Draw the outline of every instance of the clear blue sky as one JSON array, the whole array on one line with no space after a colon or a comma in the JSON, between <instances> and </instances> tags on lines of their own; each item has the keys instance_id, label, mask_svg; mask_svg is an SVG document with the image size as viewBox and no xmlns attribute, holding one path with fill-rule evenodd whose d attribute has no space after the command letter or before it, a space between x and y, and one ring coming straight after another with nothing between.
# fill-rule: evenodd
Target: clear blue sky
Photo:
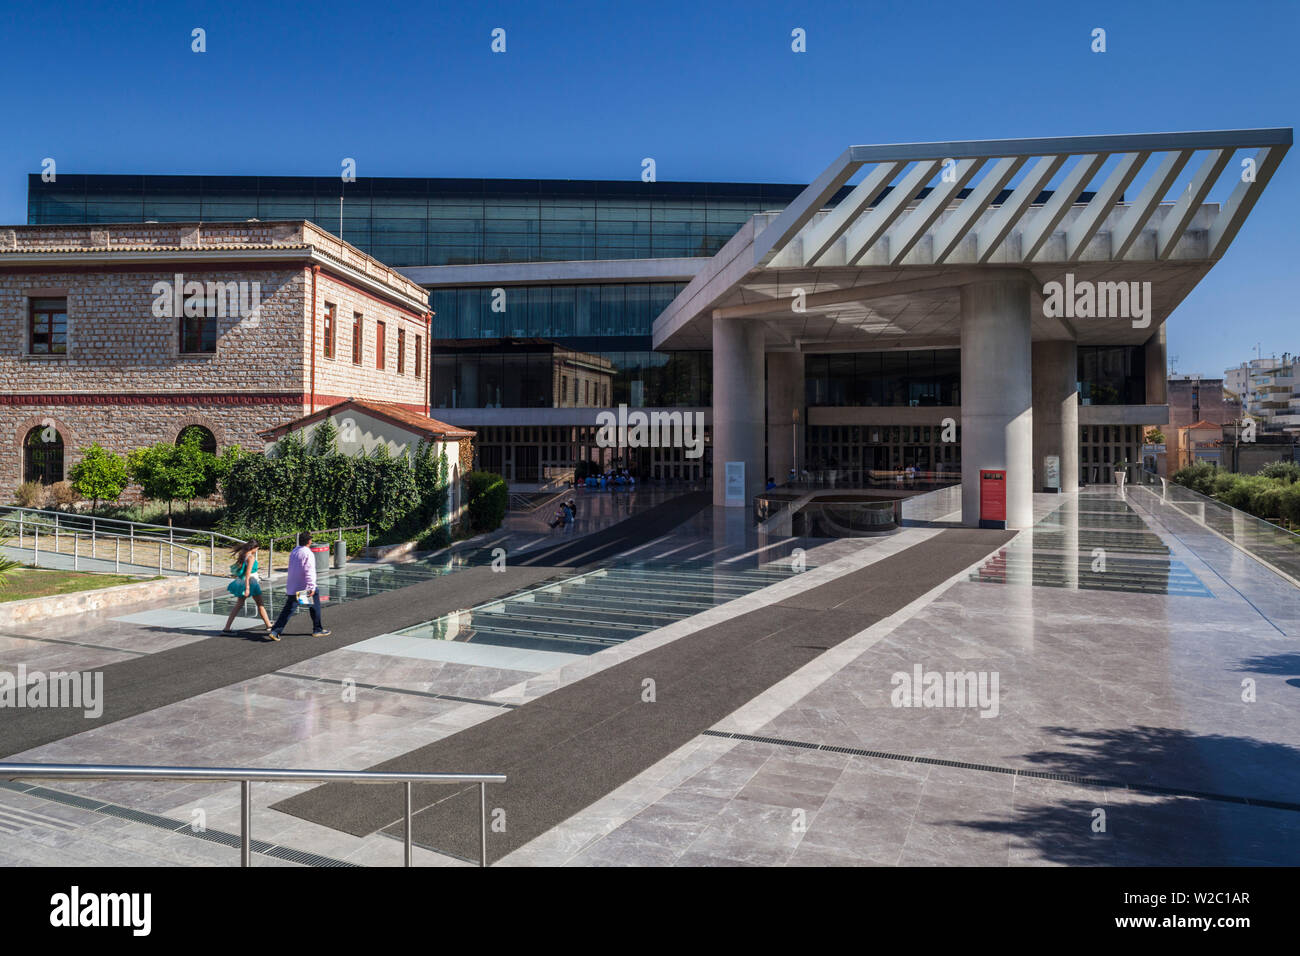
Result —
<instances>
[{"instance_id":1,"label":"clear blue sky","mask_svg":"<svg viewBox=\"0 0 1300 956\"><path fill-rule=\"evenodd\" d=\"M655 157L659 179L807 182L848 144L1295 125L1300 102L1296 52L1300 2L1114 2L813 2L369 3L9 3L0 40L0 78L8 91L0 153L0 222L25 222L26 177L49 155L63 172L339 175L341 157L356 157L359 175L639 179L642 157ZM1300 350L1300 316L1294 287L1300 148L1289 155L1226 257L1173 315L1169 348L1181 371L1213 374L1254 354ZM796 26L807 31L807 54L792 54L789 35ZM192 28L207 30L207 53L191 53ZM506 54L490 53L490 32L506 29ZM1107 30L1107 53L1089 50L1094 27Z\"/></svg>"}]
</instances>

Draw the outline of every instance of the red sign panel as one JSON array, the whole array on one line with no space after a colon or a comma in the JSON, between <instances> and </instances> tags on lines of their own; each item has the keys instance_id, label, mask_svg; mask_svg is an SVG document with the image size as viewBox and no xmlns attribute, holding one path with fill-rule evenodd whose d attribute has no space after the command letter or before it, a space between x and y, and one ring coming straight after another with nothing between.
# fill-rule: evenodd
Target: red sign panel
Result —
<instances>
[{"instance_id":1,"label":"red sign panel","mask_svg":"<svg viewBox=\"0 0 1300 956\"><path fill-rule=\"evenodd\" d=\"M980 521L1006 522L1006 470L980 470Z\"/></svg>"}]
</instances>

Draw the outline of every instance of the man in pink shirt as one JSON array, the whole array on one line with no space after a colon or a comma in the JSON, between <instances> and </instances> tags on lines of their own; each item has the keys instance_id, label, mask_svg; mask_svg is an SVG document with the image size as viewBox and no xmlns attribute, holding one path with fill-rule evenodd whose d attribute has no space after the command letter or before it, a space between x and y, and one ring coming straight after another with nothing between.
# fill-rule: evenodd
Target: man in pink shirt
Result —
<instances>
[{"instance_id":1,"label":"man in pink shirt","mask_svg":"<svg viewBox=\"0 0 1300 956\"><path fill-rule=\"evenodd\" d=\"M327 636L332 632L323 628L321 620L321 601L316 585L316 573L314 556L310 548L312 537L308 531L298 535L298 544L290 554L286 582L286 602L267 636L270 641L279 641L284 627L299 605L299 592L307 592L312 600L307 606L310 610L313 627L313 636L320 637Z\"/></svg>"}]
</instances>

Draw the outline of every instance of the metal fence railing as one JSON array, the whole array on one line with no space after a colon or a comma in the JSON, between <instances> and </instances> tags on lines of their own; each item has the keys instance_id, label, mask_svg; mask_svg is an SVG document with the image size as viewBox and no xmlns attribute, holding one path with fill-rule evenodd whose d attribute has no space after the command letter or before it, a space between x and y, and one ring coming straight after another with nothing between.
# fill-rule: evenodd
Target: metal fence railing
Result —
<instances>
[{"instance_id":1,"label":"metal fence railing","mask_svg":"<svg viewBox=\"0 0 1300 956\"><path fill-rule=\"evenodd\" d=\"M99 540L120 538L129 556L126 563L151 566L156 562L153 557L144 558L155 550L161 554L165 547L173 552L168 557L174 561L176 549L192 553L207 552L206 570L211 574L217 566L216 547L233 548L243 543L238 539L215 531L131 521L122 519L43 509L34 509L15 506L0 506L0 522L10 535L23 534L34 528L56 541L56 547L65 537L80 534L82 540L89 541L91 556L99 556ZM201 567L189 573L202 573Z\"/></svg>"},{"instance_id":2,"label":"metal fence railing","mask_svg":"<svg viewBox=\"0 0 1300 956\"><path fill-rule=\"evenodd\" d=\"M75 780L86 781L131 780L203 782L238 782L241 786L241 866L249 867L251 859L251 783L256 782L310 782L315 783L346 782L364 784L404 783L405 799L404 866L412 866L412 784L477 784L479 789L480 866L487 866L486 839L486 783L505 783L507 777L501 774L435 773L405 773L399 772L234 768L214 768L18 763L0 763L0 779L19 780Z\"/></svg>"},{"instance_id":3,"label":"metal fence railing","mask_svg":"<svg viewBox=\"0 0 1300 956\"><path fill-rule=\"evenodd\" d=\"M200 549L174 540L135 533L134 527L125 534L107 531L97 525L87 528L61 521L58 512L52 519L41 512L33 513L31 509L10 509L19 513L0 515L0 546L21 552L30 552L32 567L54 567L61 564L60 557L67 558L73 570L81 570L82 559L113 564L113 571L156 569L158 574L177 573L191 575L203 574L205 557ZM88 570L103 570L92 564Z\"/></svg>"}]
</instances>

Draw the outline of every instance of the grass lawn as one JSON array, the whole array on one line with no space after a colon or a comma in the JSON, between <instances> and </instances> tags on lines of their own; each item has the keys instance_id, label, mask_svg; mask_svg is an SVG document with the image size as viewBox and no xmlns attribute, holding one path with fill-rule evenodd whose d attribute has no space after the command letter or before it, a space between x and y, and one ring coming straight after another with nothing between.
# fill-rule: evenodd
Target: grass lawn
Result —
<instances>
[{"instance_id":1,"label":"grass lawn","mask_svg":"<svg viewBox=\"0 0 1300 956\"><path fill-rule=\"evenodd\" d=\"M139 577L117 574L105 574L77 571L19 568L7 575L0 584L0 603L102 588L142 581Z\"/></svg>"}]
</instances>

